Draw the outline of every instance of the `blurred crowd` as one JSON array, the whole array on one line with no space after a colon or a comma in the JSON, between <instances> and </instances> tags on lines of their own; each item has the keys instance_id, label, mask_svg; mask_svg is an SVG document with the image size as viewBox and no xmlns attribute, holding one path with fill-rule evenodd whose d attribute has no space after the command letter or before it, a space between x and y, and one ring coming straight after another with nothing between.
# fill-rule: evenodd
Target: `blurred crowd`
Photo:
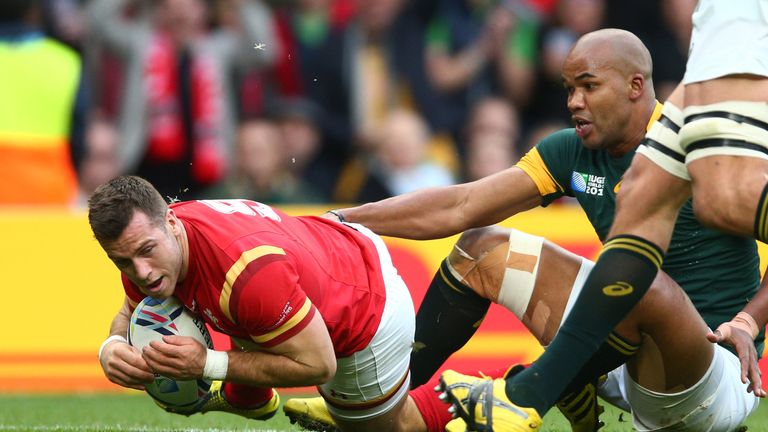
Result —
<instances>
[{"instance_id":1,"label":"blurred crowd","mask_svg":"<svg viewBox=\"0 0 768 432\"><path fill-rule=\"evenodd\" d=\"M82 205L94 188L115 175L129 173L147 177L168 199L245 198L273 204L304 203L362 203L427 187L480 179L510 166L545 135L571 125L559 72L563 59L578 36L602 27L626 28L639 36L652 51L657 98L663 101L684 73L693 0L2 0L0 10L0 205Z\"/></svg>"}]
</instances>

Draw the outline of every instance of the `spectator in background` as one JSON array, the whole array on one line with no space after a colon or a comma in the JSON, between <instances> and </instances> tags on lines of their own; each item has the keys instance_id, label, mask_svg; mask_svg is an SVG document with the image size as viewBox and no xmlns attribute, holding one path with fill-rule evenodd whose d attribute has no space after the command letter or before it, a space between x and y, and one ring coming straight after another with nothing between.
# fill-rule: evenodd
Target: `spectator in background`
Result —
<instances>
[{"instance_id":1,"label":"spectator in background","mask_svg":"<svg viewBox=\"0 0 768 432\"><path fill-rule=\"evenodd\" d=\"M654 67L654 85L658 101L665 101L673 89L683 78L692 28L691 16L698 0L623 0L607 2L605 26L625 29L634 33L647 45L651 53Z\"/></svg>"},{"instance_id":2,"label":"spectator in background","mask_svg":"<svg viewBox=\"0 0 768 432\"><path fill-rule=\"evenodd\" d=\"M369 147L351 160L347 167L346 175L340 183L346 198L340 202L365 202L376 201L421 188L442 185L449 185L454 183L453 173L430 153L430 140L431 132L422 116L418 113L408 109L399 109L389 113L369 135Z\"/></svg>"},{"instance_id":3,"label":"spectator in background","mask_svg":"<svg viewBox=\"0 0 768 432\"><path fill-rule=\"evenodd\" d=\"M496 2L489 0L447 0L442 3L438 13L429 26L426 50L426 70L431 81L439 91L449 95L463 115L476 100L490 94L503 94L518 105L525 105L530 97L536 54L535 36L537 25L537 15L521 0L504 0Z\"/></svg>"},{"instance_id":4,"label":"spectator in background","mask_svg":"<svg viewBox=\"0 0 768 432\"><path fill-rule=\"evenodd\" d=\"M523 110L525 121L528 127L526 133L540 135L535 129L541 124L546 127L553 123L561 123L570 124L571 115L564 102L567 96L562 84L561 68L567 54L572 46L579 37L587 33L601 28L605 20L606 6L606 0L559 0L551 23L541 29L539 39L541 44L539 61L536 72L536 81L533 89L535 97L531 99L531 103Z\"/></svg>"},{"instance_id":5,"label":"spectator in background","mask_svg":"<svg viewBox=\"0 0 768 432\"><path fill-rule=\"evenodd\" d=\"M4 0L0 5L0 93L4 101L0 104L0 159L2 166L0 173L0 204L26 205L35 204L74 205L77 197L77 183L75 163L82 156L85 101L81 61L77 53L58 42L43 35L40 28L41 11L39 0Z\"/></svg>"},{"instance_id":6,"label":"spectator in background","mask_svg":"<svg viewBox=\"0 0 768 432\"><path fill-rule=\"evenodd\" d=\"M332 159L324 149L320 127L322 113L322 109L307 99L297 97L280 99L273 107L273 116L281 132L287 169L291 171L294 177L306 185L311 185L317 200L324 202L330 201L330 195L333 185L334 168Z\"/></svg>"},{"instance_id":7,"label":"spectator in background","mask_svg":"<svg viewBox=\"0 0 768 432\"><path fill-rule=\"evenodd\" d=\"M119 118L121 171L138 174L150 180L164 196L184 198L195 197L202 190L223 178L230 162L236 121L233 88L228 81L236 67L266 66L273 61L274 45L272 17L268 8L258 0L227 0L237 7L242 33L228 28L209 29L209 4L203 0L163 0L143 3L135 17L123 16L124 7L137 4L122 0L94 0L90 6L89 19L94 35L122 58L124 80ZM256 44L264 44L265 49L254 49Z\"/></svg>"},{"instance_id":8,"label":"spectator in background","mask_svg":"<svg viewBox=\"0 0 768 432\"><path fill-rule=\"evenodd\" d=\"M465 181L470 182L502 171L514 165L519 158L519 155L511 145L507 139L500 135L490 134L485 134L473 138L473 140L468 143L465 172Z\"/></svg>"},{"instance_id":9,"label":"spectator in background","mask_svg":"<svg viewBox=\"0 0 768 432\"><path fill-rule=\"evenodd\" d=\"M464 177L464 181L473 181L506 169L513 165L520 158L519 139L519 122L517 110L507 100L497 97L488 97L478 102L473 108L467 125L465 135L466 157Z\"/></svg>"},{"instance_id":10,"label":"spectator in background","mask_svg":"<svg viewBox=\"0 0 768 432\"><path fill-rule=\"evenodd\" d=\"M277 125L272 121L261 119L245 121L239 128L237 140L235 168L233 173L224 181L206 191L205 196L211 198L231 198L246 199L271 204L314 202L320 201L315 193L299 179L295 177L287 165L283 137Z\"/></svg>"},{"instance_id":11,"label":"spectator in background","mask_svg":"<svg viewBox=\"0 0 768 432\"><path fill-rule=\"evenodd\" d=\"M276 24L282 50L274 69L275 75L274 79L280 95L286 97L294 97L302 95L316 85L313 79L317 77L311 72L319 69L324 61L323 48L333 33L342 31L353 16L353 7L352 0L293 0L276 4Z\"/></svg>"},{"instance_id":12,"label":"spectator in background","mask_svg":"<svg viewBox=\"0 0 768 432\"><path fill-rule=\"evenodd\" d=\"M503 137L510 147L516 147L520 132L519 115L515 106L505 99L500 97L489 96L480 100L473 106L468 120L465 134L468 142L471 142L476 136L485 135L499 135Z\"/></svg>"},{"instance_id":13,"label":"spectator in background","mask_svg":"<svg viewBox=\"0 0 768 432\"><path fill-rule=\"evenodd\" d=\"M305 96L323 108L322 126L325 153L336 156L335 163L336 172L332 200L336 202L353 202L361 195L360 188L368 174L366 161L370 156L372 137L383 120L390 112L403 108L418 110L431 118L430 125L438 123L440 105L427 81L423 66L424 29L436 0L406 2L402 0L354 0L357 13L352 21L331 33L322 50L322 61L313 69L300 71L308 78ZM445 154L456 157L449 141Z\"/></svg>"},{"instance_id":14,"label":"spectator in background","mask_svg":"<svg viewBox=\"0 0 768 432\"><path fill-rule=\"evenodd\" d=\"M85 20L81 6L81 1L77 0L40 0L42 7L42 14L43 24L46 34L68 45L74 49L80 50L82 40L85 30Z\"/></svg>"},{"instance_id":15,"label":"spectator in background","mask_svg":"<svg viewBox=\"0 0 768 432\"><path fill-rule=\"evenodd\" d=\"M375 152L383 182L392 195L400 195L423 187L444 186L453 184L454 180L449 170L428 158L428 151L430 132L425 122L419 114L412 111L398 110L388 115L379 128L375 138L376 148Z\"/></svg>"},{"instance_id":16,"label":"spectator in background","mask_svg":"<svg viewBox=\"0 0 768 432\"><path fill-rule=\"evenodd\" d=\"M84 156L79 168L79 182L80 190L78 202L81 206L85 205L88 199L98 186L121 174L119 170L117 133L112 123L101 117L95 117L88 124L85 136L85 149Z\"/></svg>"}]
</instances>

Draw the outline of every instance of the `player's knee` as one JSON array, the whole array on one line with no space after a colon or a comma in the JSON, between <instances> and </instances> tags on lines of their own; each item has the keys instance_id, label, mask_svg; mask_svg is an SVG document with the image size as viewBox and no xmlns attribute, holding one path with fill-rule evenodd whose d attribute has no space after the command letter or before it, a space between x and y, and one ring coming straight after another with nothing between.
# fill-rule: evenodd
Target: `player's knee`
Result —
<instances>
[{"instance_id":1,"label":"player's knee","mask_svg":"<svg viewBox=\"0 0 768 432\"><path fill-rule=\"evenodd\" d=\"M509 229L497 226L487 226L485 227L475 228L468 230L461 234L456 244L459 249L476 261L499 245L508 241L510 232Z\"/></svg>"},{"instance_id":2,"label":"player's knee","mask_svg":"<svg viewBox=\"0 0 768 432\"><path fill-rule=\"evenodd\" d=\"M666 273L659 271L653 282L637 306L635 315L637 320L641 322L645 322L649 320L652 322L656 320L659 314L663 315L672 313L679 305L680 296L679 289L674 281L673 281Z\"/></svg>"}]
</instances>

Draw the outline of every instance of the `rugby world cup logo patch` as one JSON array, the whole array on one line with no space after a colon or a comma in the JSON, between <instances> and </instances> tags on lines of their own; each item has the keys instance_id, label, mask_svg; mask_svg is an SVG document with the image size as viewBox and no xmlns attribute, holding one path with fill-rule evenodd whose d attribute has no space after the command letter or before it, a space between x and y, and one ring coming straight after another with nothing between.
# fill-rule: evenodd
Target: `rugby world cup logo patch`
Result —
<instances>
[{"instance_id":1,"label":"rugby world cup logo patch","mask_svg":"<svg viewBox=\"0 0 768 432\"><path fill-rule=\"evenodd\" d=\"M587 174L577 172L573 171L571 178L571 187L574 192L582 192L582 193L586 191L587 183Z\"/></svg>"},{"instance_id":2,"label":"rugby world cup logo patch","mask_svg":"<svg viewBox=\"0 0 768 432\"><path fill-rule=\"evenodd\" d=\"M604 192L605 176L601 176L573 171L571 178L571 187L574 192L584 193L588 195L603 196Z\"/></svg>"}]
</instances>

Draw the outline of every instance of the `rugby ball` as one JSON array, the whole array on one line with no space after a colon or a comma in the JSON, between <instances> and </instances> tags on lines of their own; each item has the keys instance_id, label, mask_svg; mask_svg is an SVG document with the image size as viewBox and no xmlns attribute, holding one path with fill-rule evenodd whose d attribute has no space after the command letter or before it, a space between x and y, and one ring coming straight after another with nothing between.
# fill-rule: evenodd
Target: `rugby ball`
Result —
<instances>
[{"instance_id":1,"label":"rugby ball","mask_svg":"<svg viewBox=\"0 0 768 432\"><path fill-rule=\"evenodd\" d=\"M181 302L173 296L163 300L147 297L137 305L131 316L128 337L129 343L140 350L152 341L162 341L163 336L175 335L192 337L208 348L213 348L212 340L204 322L187 310ZM181 411L192 408L206 395L212 382L204 379L190 380L176 380L156 374L154 381L146 386L147 393L158 403L165 408Z\"/></svg>"}]
</instances>

